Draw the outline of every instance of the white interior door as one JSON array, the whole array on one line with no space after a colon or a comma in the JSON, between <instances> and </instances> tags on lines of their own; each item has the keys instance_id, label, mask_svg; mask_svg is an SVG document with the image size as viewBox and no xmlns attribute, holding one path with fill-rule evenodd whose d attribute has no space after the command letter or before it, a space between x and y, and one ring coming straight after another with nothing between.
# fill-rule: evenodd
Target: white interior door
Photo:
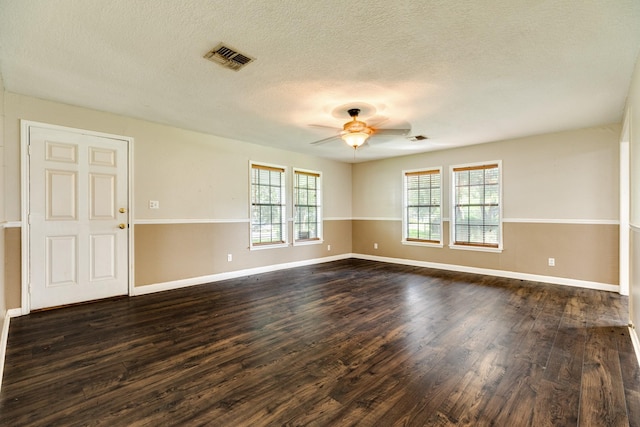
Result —
<instances>
[{"instance_id":1,"label":"white interior door","mask_svg":"<svg viewBox=\"0 0 640 427\"><path fill-rule=\"evenodd\" d=\"M128 154L127 141L83 134L79 132L30 126L29 132L29 280L31 309L45 308L120 295L128 294Z\"/></svg>"}]
</instances>

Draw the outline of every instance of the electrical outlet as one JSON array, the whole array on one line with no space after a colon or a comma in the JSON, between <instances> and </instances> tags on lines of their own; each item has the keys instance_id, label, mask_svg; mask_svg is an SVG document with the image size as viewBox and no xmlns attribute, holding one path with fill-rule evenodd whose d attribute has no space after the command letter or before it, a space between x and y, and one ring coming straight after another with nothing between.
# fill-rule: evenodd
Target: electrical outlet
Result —
<instances>
[{"instance_id":1,"label":"electrical outlet","mask_svg":"<svg viewBox=\"0 0 640 427\"><path fill-rule=\"evenodd\" d=\"M378 249L378 243L374 243L373 247L375 248L373 249Z\"/></svg>"},{"instance_id":2,"label":"electrical outlet","mask_svg":"<svg viewBox=\"0 0 640 427\"><path fill-rule=\"evenodd\" d=\"M548 266L552 266L551 267L555 266L555 258L548 258Z\"/></svg>"},{"instance_id":3,"label":"electrical outlet","mask_svg":"<svg viewBox=\"0 0 640 427\"><path fill-rule=\"evenodd\" d=\"M230 262L233 260L233 257L231 253L230 252L227 256L227 261Z\"/></svg>"},{"instance_id":4,"label":"electrical outlet","mask_svg":"<svg viewBox=\"0 0 640 427\"><path fill-rule=\"evenodd\" d=\"M327 245L327 251L331 251L331 245Z\"/></svg>"},{"instance_id":5,"label":"electrical outlet","mask_svg":"<svg viewBox=\"0 0 640 427\"><path fill-rule=\"evenodd\" d=\"M149 200L149 209L159 209L159 201L155 200Z\"/></svg>"}]
</instances>

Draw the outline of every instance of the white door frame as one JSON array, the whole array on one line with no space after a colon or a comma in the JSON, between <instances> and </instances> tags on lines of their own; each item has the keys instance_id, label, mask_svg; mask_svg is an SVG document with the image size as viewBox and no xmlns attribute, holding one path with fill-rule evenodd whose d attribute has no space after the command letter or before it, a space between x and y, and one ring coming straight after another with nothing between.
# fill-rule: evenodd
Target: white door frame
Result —
<instances>
[{"instance_id":1,"label":"white door frame","mask_svg":"<svg viewBox=\"0 0 640 427\"><path fill-rule=\"evenodd\" d=\"M20 120L21 132L21 219L21 314L25 315L31 312L30 288L30 260L29 256L30 250L29 244L30 228L28 219L30 214L29 199L30 195L29 162L28 150L30 128L35 127L107 138L121 140L126 142L128 163L127 173L128 207L128 225L127 231L128 245L128 264L127 275L129 296L133 294L134 262L133 220L134 216L133 207L133 138L119 135L91 131L27 120Z\"/></svg>"}]
</instances>

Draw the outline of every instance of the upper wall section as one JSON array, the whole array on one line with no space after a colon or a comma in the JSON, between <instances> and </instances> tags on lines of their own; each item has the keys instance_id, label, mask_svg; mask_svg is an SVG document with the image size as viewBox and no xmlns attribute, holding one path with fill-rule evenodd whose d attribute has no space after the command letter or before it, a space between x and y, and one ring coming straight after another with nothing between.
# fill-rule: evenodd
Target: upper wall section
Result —
<instances>
[{"instance_id":1,"label":"upper wall section","mask_svg":"<svg viewBox=\"0 0 640 427\"><path fill-rule=\"evenodd\" d=\"M134 137L134 219L169 220L249 220L249 161L272 163L290 168L295 167L323 172L324 200L324 218L351 218L351 165L315 157L256 145L88 109L38 99L11 93L5 93L6 111L5 131L7 176L6 195L7 218L11 221L20 220L20 119L28 120L126 136ZM148 200L160 201L160 209L154 210L148 209Z\"/></svg>"},{"instance_id":2,"label":"upper wall section","mask_svg":"<svg viewBox=\"0 0 640 427\"><path fill-rule=\"evenodd\" d=\"M552 221L556 220L617 221L619 217L619 147L620 125L611 125L496 142L353 165L353 214L355 218L368 218L402 219L402 171L439 166L443 168L443 218L449 218L450 188L450 166L462 164L501 160L503 179L503 217L507 219Z\"/></svg>"}]
</instances>

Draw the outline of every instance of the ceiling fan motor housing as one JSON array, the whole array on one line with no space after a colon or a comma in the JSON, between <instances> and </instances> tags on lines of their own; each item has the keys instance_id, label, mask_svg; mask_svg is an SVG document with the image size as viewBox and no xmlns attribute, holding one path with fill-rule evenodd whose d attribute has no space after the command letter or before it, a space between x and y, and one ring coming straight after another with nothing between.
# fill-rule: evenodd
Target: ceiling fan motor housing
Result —
<instances>
[{"instance_id":1,"label":"ceiling fan motor housing","mask_svg":"<svg viewBox=\"0 0 640 427\"><path fill-rule=\"evenodd\" d=\"M343 127L344 132L353 133L365 133L369 135L372 134L372 130L365 122L357 120L358 114L360 113L360 109L349 109L348 112L350 116L351 116L353 120L344 124Z\"/></svg>"}]
</instances>

